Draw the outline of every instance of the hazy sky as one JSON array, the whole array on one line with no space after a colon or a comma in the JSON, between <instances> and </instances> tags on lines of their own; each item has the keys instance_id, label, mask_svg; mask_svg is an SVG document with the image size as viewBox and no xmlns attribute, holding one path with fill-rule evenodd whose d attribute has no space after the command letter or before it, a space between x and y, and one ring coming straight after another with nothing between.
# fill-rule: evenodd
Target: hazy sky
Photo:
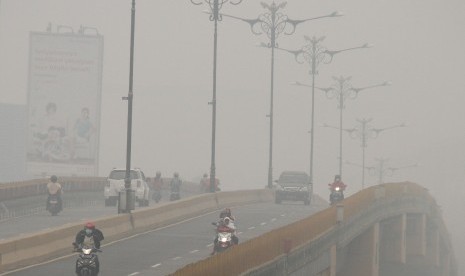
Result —
<instances>
[{"instance_id":1,"label":"hazy sky","mask_svg":"<svg viewBox=\"0 0 465 276\"><path fill-rule=\"evenodd\" d=\"M375 157L389 158L387 166L400 167L418 163L418 167L396 171L392 177L385 177L385 182L410 180L429 188L451 221L459 215L462 226L450 225L451 232L465 231L462 212L454 210L464 210L465 146L464 110L465 64L465 2L458 0L439 1L435 0L336 0L332 1L290 0L283 12L293 19L302 19L327 14L336 10L345 13L343 17L317 20L300 24L293 36L282 35L278 41L281 48L298 49L305 43L303 36L326 36L324 43L329 49L341 49L371 43L375 47L337 55L331 64L321 66L315 84L325 87L331 85L333 76L352 76L352 85L358 88L391 80L392 86L363 91L356 100L347 100L344 112L344 127L355 127L357 118L373 118L372 125L378 129L406 122L408 127L385 131L376 139L369 140L366 155L367 165L375 165ZM199 177L210 168L211 110L207 103L211 100L212 90L213 25L202 11L208 7L192 5L189 0L137 0L134 93L133 165L141 167L151 176L159 169L166 176L178 170L183 178L190 179ZM110 168L125 166L127 104L120 99L128 93L129 38L130 32L130 0L2 0L0 5L0 98L2 102L25 104L27 92L28 40L30 31L44 31L48 23L72 26L77 30L81 25L96 27L105 39L101 122L100 175L107 175ZM254 36L246 23L225 17L219 25L218 61L217 150L217 174L226 189L265 187L267 178L269 130L268 120L270 77L270 50L255 46L261 42L268 42L266 35ZM292 56L284 52L277 52L275 60L274 178L283 170L309 170L310 89L288 85L292 80L311 84L308 66L296 63ZM325 123L337 126L339 116L336 101L327 99L321 92L316 94L314 171L315 191L327 197L326 185L338 171L338 132L334 129L319 127ZM257 1L244 1L239 6L225 5L222 12L246 18L255 18L265 11ZM362 159L360 140L350 138L345 133L343 159L360 165ZM349 188L348 193L356 192L361 186L361 168L344 164L343 177ZM366 185L377 184L377 177L366 174Z\"/></svg>"}]
</instances>

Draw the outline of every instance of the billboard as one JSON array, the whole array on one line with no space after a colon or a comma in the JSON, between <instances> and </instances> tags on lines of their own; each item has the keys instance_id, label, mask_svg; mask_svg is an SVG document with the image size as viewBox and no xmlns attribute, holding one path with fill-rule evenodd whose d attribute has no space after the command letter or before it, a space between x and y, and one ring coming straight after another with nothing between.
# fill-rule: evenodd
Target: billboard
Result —
<instances>
[{"instance_id":1,"label":"billboard","mask_svg":"<svg viewBox=\"0 0 465 276\"><path fill-rule=\"evenodd\" d=\"M98 174L98 164L101 98L103 47L103 37L98 35L70 34L31 32L30 37L29 71L28 82L28 122L27 173L36 176L41 176L54 174L65 176L94 176Z\"/></svg>"}]
</instances>

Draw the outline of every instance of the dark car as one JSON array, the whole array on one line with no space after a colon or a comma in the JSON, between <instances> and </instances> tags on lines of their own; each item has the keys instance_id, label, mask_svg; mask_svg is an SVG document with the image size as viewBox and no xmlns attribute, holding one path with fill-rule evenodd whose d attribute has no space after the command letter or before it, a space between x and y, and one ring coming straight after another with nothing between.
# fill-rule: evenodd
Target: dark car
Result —
<instances>
[{"instance_id":1,"label":"dark car","mask_svg":"<svg viewBox=\"0 0 465 276\"><path fill-rule=\"evenodd\" d=\"M305 205L309 205L311 200L312 194L312 187L309 182L309 177L305 172L297 171L283 171L277 181L277 185L275 193L275 203L280 204L283 200L294 201L303 201Z\"/></svg>"}]
</instances>

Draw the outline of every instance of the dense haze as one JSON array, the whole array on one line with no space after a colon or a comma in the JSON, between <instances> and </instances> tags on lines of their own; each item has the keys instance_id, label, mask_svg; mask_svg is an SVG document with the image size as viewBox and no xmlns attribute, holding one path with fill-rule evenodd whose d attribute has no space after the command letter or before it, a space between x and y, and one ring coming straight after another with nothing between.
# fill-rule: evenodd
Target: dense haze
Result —
<instances>
[{"instance_id":1,"label":"dense haze","mask_svg":"<svg viewBox=\"0 0 465 276\"><path fill-rule=\"evenodd\" d=\"M385 176L385 182L409 180L427 187L442 207L455 243L464 244L465 225L463 218L465 187L465 130L464 126L465 48L465 2L458 0L441 1L431 0L390 1L384 0L319 1L311 0L290 0L283 12L293 19L303 19L327 14L336 10L344 13L344 17L323 19L300 24L293 36L280 35L278 42L280 47L297 50L305 42L302 36L326 36L324 43L329 49L343 49L371 42L375 47L337 55L330 65L321 65L316 80L317 86L327 87L332 84L332 76L352 76L352 85L358 88L391 80L393 86L376 88L361 92L356 100L347 100L344 112L344 128L355 127L357 118L373 118L372 125L378 129L405 122L408 127L386 130L376 139L369 139L366 151L367 166L375 165L375 158L389 158L389 167L401 167L416 164L420 166L398 170L391 176ZM197 179L210 168L211 138L211 108L208 104L212 94L213 25L202 11L208 6L193 6L189 0L137 0L134 81L134 116L132 164L145 170L148 176L159 170L166 176L177 170L184 179ZM102 100L99 175L106 176L112 167L125 167L127 103L120 99L128 93L130 18L130 0L2 0L0 6L0 101L4 103L26 104L29 31L45 31L47 24L72 26L76 30L82 25L96 27L105 39ZM270 50L255 46L261 42L269 42L265 35L254 36L246 23L228 18L219 23L217 109L217 173L225 190L259 188L266 186L268 162L269 122ZM310 88L289 85L293 81L311 84L308 65L297 64L291 55L277 51L275 61L274 179L283 170L309 170ZM315 125L314 180L316 192L326 197L328 193L325 186L338 171L339 136L337 130L320 127L323 123L338 126L339 114L335 100L328 100L322 92L317 92L315 103ZM248 18L255 18L264 11L259 2L245 0L239 6L225 5L222 12ZM361 165L360 140L344 135L344 160ZM343 179L349 185L348 194L356 192L361 188L361 168L344 164ZM377 184L377 177L366 174L366 185ZM456 246L458 260L464 258L463 249Z\"/></svg>"}]
</instances>

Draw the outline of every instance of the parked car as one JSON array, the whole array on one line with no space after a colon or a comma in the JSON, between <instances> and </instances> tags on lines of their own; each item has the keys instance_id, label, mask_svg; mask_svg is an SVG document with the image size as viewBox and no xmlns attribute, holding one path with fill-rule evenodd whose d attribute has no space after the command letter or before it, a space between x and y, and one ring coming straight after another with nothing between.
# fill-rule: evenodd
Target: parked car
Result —
<instances>
[{"instance_id":1,"label":"parked car","mask_svg":"<svg viewBox=\"0 0 465 276\"><path fill-rule=\"evenodd\" d=\"M275 203L280 204L283 200L296 201L303 201L305 205L309 205L311 201L312 193L313 191L312 186L309 182L309 177L305 172L297 171L283 171L277 181L276 180L277 184L275 194Z\"/></svg>"},{"instance_id":2,"label":"parked car","mask_svg":"<svg viewBox=\"0 0 465 276\"><path fill-rule=\"evenodd\" d=\"M125 169L114 169L109 173L108 181L104 189L105 206L115 206L118 201L119 192L124 190L125 186L124 179L125 179L126 171ZM149 200L150 190L148 185L144 174L142 170L138 169L131 169L130 172L131 185L131 189L135 190L136 203L137 201L140 206L149 206Z\"/></svg>"}]
</instances>

